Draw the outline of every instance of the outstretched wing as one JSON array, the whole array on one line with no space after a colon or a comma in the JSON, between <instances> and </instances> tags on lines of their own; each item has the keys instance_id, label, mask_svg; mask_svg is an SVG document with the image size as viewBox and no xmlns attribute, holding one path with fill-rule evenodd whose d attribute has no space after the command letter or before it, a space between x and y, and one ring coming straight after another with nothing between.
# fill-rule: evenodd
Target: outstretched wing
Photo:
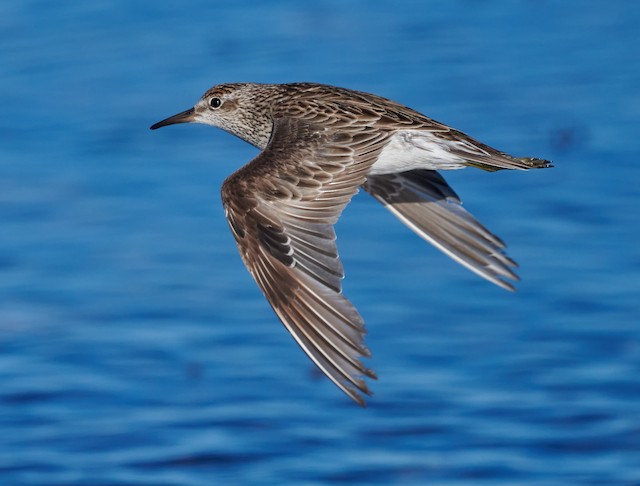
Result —
<instances>
[{"instance_id":1,"label":"outstretched wing","mask_svg":"<svg viewBox=\"0 0 640 486\"><path fill-rule=\"evenodd\" d=\"M221 189L226 215L244 262L278 316L303 350L328 377L349 396L361 405L365 403L359 392L371 394L363 377L376 378L375 373L361 364L360 357L369 357L370 353L364 344L364 322L351 302L342 295L341 281L345 275L338 255L334 225L345 207L364 181L367 173L387 140L388 134L365 127L337 132L322 126L291 118L280 118L275 121L271 139L266 149L251 162L228 178Z\"/></svg>"},{"instance_id":2,"label":"outstretched wing","mask_svg":"<svg viewBox=\"0 0 640 486\"><path fill-rule=\"evenodd\" d=\"M482 225L462 207L460 199L439 173L431 170L415 170L401 173L369 176L363 187L412 230L459 263L497 285L509 290L514 290L513 285L503 279L520 280L512 269L518 265L504 254L505 244Z\"/></svg>"}]
</instances>

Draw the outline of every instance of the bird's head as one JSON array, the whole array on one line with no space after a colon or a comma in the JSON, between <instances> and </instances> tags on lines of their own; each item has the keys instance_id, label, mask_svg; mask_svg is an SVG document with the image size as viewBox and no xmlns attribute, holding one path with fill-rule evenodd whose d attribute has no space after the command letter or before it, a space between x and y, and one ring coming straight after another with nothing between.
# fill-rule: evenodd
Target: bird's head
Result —
<instances>
[{"instance_id":1,"label":"bird's head","mask_svg":"<svg viewBox=\"0 0 640 486\"><path fill-rule=\"evenodd\" d=\"M250 83L218 84L207 91L192 108L165 119L151 126L152 130L169 125L181 123L199 123L209 125L223 129L261 149L265 148L269 140L272 129L271 101L275 86Z\"/></svg>"}]
</instances>

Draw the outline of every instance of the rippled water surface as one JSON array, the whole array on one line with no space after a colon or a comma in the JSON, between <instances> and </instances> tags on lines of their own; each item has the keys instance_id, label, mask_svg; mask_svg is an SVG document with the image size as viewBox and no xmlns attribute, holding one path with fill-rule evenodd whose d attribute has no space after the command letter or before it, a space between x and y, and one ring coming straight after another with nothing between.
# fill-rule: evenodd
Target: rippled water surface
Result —
<instances>
[{"instance_id":1,"label":"rippled water surface","mask_svg":"<svg viewBox=\"0 0 640 486\"><path fill-rule=\"evenodd\" d=\"M640 484L640 161L640 3L463 1L436 2L55 2L7 0L0 7L0 483L4 485L149 485L338 484L477 485ZM523 279L515 295L496 288L455 264L411 233L364 193L356 197L337 226L346 273L345 290L367 320L373 367L379 376L367 409L359 409L317 372L278 322L240 261L220 205L219 188L225 177L256 154L255 149L225 133L202 126L180 126L151 133L148 125L191 106L211 84L247 80L266 82L319 81L374 92L398 100L508 152L554 159L554 170L489 174L471 169L446 175L472 212L507 242Z\"/></svg>"}]
</instances>

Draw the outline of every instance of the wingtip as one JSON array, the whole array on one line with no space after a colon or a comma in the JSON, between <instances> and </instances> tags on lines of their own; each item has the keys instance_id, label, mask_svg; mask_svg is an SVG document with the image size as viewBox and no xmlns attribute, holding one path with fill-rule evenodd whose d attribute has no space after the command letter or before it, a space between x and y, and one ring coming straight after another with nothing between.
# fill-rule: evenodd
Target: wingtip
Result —
<instances>
[{"instance_id":1,"label":"wingtip","mask_svg":"<svg viewBox=\"0 0 640 486\"><path fill-rule=\"evenodd\" d=\"M367 395L365 396L369 397L373 396L373 392L365 385L364 388L359 388L358 390L350 389L348 395L356 404L363 408L367 408L367 403L365 398L362 394Z\"/></svg>"},{"instance_id":2,"label":"wingtip","mask_svg":"<svg viewBox=\"0 0 640 486\"><path fill-rule=\"evenodd\" d=\"M496 275L483 274L479 273L480 276L500 287L510 292L516 293L517 289L514 284L521 281L520 277L516 273L510 272L511 274L502 278L500 276ZM506 280L506 278L512 279L512 281Z\"/></svg>"}]
</instances>

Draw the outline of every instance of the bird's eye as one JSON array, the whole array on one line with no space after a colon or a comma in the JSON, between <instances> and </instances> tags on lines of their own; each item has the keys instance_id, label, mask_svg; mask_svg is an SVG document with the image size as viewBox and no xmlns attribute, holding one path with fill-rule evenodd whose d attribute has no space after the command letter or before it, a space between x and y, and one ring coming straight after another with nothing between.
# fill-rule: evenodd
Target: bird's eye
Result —
<instances>
[{"instance_id":1,"label":"bird's eye","mask_svg":"<svg viewBox=\"0 0 640 486\"><path fill-rule=\"evenodd\" d=\"M209 103L210 103L211 108L218 108L221 106L222 102L220 98L214 97L213 99L212 97Z\"/></svg>"}]
</instances>

